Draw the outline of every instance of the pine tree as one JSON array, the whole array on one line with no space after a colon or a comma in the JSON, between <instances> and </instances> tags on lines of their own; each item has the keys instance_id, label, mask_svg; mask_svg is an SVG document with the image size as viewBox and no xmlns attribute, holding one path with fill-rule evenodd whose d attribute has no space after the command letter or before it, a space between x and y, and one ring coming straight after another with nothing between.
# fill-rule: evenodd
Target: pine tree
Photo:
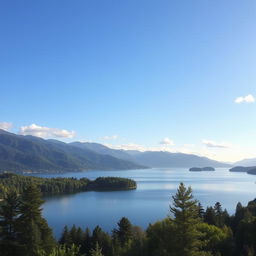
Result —
<instances>
[{"instance_id":1,"label":"pine tree","mask_svg":"<svg viewBox=\"0 0 256 256\"><path fill-rule=\"evenodd\" d=\"M27 188L24 192L22 198L20 209L20 216L18 220L18 240L25 246L25 250L24 255L29 256L36 256L38 253L38 251L44 251L49 254L55 246L55 241L52 234L52 230L49 227L45 219L42 217L41 212L42 211L41 206L43 202L39 189L35 185L31 184Z\"/></svg>"},{"instance_id":2,"label":"pine tree","mask_svg":"<svg viewBox=\"0 0 256 256\"><path fill-rule=\"evenodd\" d=\"M17 217L19 213L19 208L20 202L17 193L14 191L9 191L5 196L3 205L1 206L0 213L0 225L2 230L1 231L0 236L1 240L14 240L16 237L15 230L15 226L17 221Z\"/></svg>"},{"instance_id":3,"label":"pine tree","mask_svg":"<svg viewBox=\"0 0 256 256\"><path fill-rule=\"evenodd\" d=\"M115 229L113 232L120 243L121 246L123 246L127 245L132 238L132 226L130 222L127 218L123 217L118 223L118 229Z\"/></svg>"},{"instance_id":4,"label":"pine tree","mask_svg":"<svg viewBox=\"0 0 256 256\"><path fill-rule=\"evenodd\" d=\"M18 252L22 250L22 246L16 241L17 233L16 227L17 225L17 220L19 213L19 209L20 201L18 196L16 192L14 191L10 191L8 192L7 192L4 198L3 203L0 209L0 249L1 255L6 256L18 255Z\"/></svg>"},{"instance_id":5,"label":"pine tree","mask_svg":"<svg viewBox=\"0 0 256 256\"><path fill-rule=\"evenodd\" d=\"M60 239L59 238L59 243L62 244L70 245L72 244L70 236L70 233L67 225L65 225Z\"/></svg>"},{"instance_id":6,"label":"pine tree","mask_svg":"<svg viewBox=\"0 0 256 256\"><path fill-rule=\"evenodd\" d=\"M75 244L78 245L80 245L81 246L83 242L84 234L81 228L79 227L77 228L76 237Z\"/></svg>"},{"instance_id":7,"label":"pine tree","mask_svg":"<svg viewBox=\"0 0 256 256\"><path fill-rule=\"evenodd\" d=\"M214 207L215 215L216 222L216 226L221 227L225 226L224 225L224 219L222 207L220 203L218 202L217 201Z\"/></svg>"},{"instance_id":8,"label":"pine tree","mask_svg":"<svg viewBox=\"0 0 256 256\"><path fill-rule=\"evenodd\" d=\"M201 203L199 201L198 206L198 213L200 218L203 219L204 217L204 213L205 215L204 209Z\"/></svg>"},{"instance_id":9,"label":"pine tree","mask_svg":"<svg viewBox=\"0 0 256 256\"><path fill-rule=\"evenodd\" d=\"M76 244L76 239L77 229L75 225L74 224L70 230L70 236L72 243L72 244Z\"/></svg>"},{"instance_id":10,"label":"pine tree","mask_svg":"<svg viewBox=\"0 0 256 256\"><path fill-rule=\"evenodd\" d=\"M96 243L95 248L90 250L90 256L104 256L102 253L102 249L100 247L98 243Z\"/></svg>"},{"instance_id":11,"label":"pine tree","mask_svg":"<svg viewBox=\"0 0 256 256\"><path fill-rule=\"evenodd\" d=\"M213 208L214 207L207 207L207 208L204 215L204 222L208 223L210 225L216 225L216 219L215 212Z\"/></svg>"},{"instance_id":12,"label":"pine tree","mask_svg":"<svg viewBox=\"0 0 256 256\"><path fill-rule=\"evenodd\" d=\"M112 250L111 237L98 226L96 226L92 233L91 242L91 248L95 248L97 243L102 250L102 254L109 256Z\"/></svg>"},{"instance_id":13,"label":"pine tree","mask_svg":"<svg viewBox=\"0 0 256 256\"><path fill-rule=\"evenodd\" d=\"M85 230L85 232L83 232L83 237L81 247L81 249L80 249L82 253L86 253L84 254L88 255L91 248L91 246L90 246L92 242L91 239L91 233L89 228L87 227Z\"/></svg>"},{"instance_id":14,"label":"pine tree","mask_svg":"<svg viewBox=\"0 0 256 256\"><path fill-rule=\"evenodd\" d=\"M199 233L196 228L200 221L198 214L198 205L197 201L193 199L192 191L191 187L187 188L181 183L175 196L173 196L173 206L170 206L170 212L174 215L174 219L170 218L174 222L176 239L176 246L175 255L180 256L189 256L202 255L199 251L200 244L199 239Z\"/></svg>"}]
</instances>

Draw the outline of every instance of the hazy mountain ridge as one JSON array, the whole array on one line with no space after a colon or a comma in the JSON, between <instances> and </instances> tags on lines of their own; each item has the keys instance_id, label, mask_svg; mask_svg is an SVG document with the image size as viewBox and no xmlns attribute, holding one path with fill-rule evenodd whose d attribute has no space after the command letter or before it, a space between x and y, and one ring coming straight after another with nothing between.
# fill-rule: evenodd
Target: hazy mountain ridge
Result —
<instances>
[{"instance_id":1,"label":"hazy mountain ridge","mask_svg":"<svg viewBox=\"0 0 256 256\"><path fill-rule=\"evenodd\" d=\"M117 158L125 160L132 161L134 160L130 154L124 150L119 150L110 148L104 145L98 143L88 142L72 142L68 144L74 146L75 146L80 148L90 150L95 152L99 154L108 155L110 155Z\"/></svg>"},{"instance_id":2,"label":"hazy mountain ridge","mask_svg":"<svg viewBox=\"0 0 256 256\"><path fill-rule=\"evenodd\" d=\"M75 142L70 144L82 148L86 148L101 154L108 154L122 159L129 160L138 164L151 167L167 168L170 167L185 168L189 168L194 166L201 167L209 166L214 167L229 167L232 165L212 160L208 158L195 155L191 154L177 153L173 153L165 151L147 151L143 152L135 150L118 150L109 148L101 144L96 143L92 143L84 142L86 143L79 142Z\"/></svg>"},{"instance_id":3,"label":"hazy mountain ridge","mask_svg":"<svg viewBox=\"0 0 256 256\"><path fill-rule=\"evenodd\" d=\"M199 167L209 166L214 167L228 167L231 165L192 154L174 153L163 151L148 151L142 152L134 150L119 150L110 148L98 143L78 142L67 143L53 139L47 140L38 137L18 135L0 130L0 170L19 171L46 172L54 172L77 171L93 169L111 170L112 169L135 169L151 167L168 168L168 167L177 168L181 167L185 168L189 168L194 166Z\"/></svg>"},{"instance_id":4,"label":"hazy mountain ridge","mask_svg":"<svg viewBox=\"0 0 256 256\"><path fill-rule=\"evenodd\" d=\"M151 167L160 167L164 168L168 167L185 168L189 168L194 166L199 167L211 166L212 167L229 167L230 165L228 164L209 159L210 158L204 157L203 157L191 154L178 153L174 153L163 151L147 151L145 152L141 152L135 155L133 151L133 157L136 163L142 164L146 162Z\"/></svg>"},{"instance_id":5,"label":"hazy mountain ridge","mask_svg":"<svg viewBox=\"0 0 256 256\"><path fill-rule=\"evenodd\" d=\"M21 171L40 171L44 172L49 171L49 172L64 171L76 171L92 169L129 169L142 168L142 166L131 162L116 158L110 155L103 155L87 149L83 149L70 145L66 143L54 140L45 140L37 137L12 134L1 130L0 133L0 170Z\"/></svg>"},{"instance_id":6,"label":"hazy mountain ridge","mask_svg":"<svg viewBox=\"0 0 256 256\"><path fill-rule=\"evenodd\" d=\"M234 163L234 166L242 166L247 167L256 166L256 158L251 158L249 159L244 159L240 161Z\"/></svg>"}]
</instances>

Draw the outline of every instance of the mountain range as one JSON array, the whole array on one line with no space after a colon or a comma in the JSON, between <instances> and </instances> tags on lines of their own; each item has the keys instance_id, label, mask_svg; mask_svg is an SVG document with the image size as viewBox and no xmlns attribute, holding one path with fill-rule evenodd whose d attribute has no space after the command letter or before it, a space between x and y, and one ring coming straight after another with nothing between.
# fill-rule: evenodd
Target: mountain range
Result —
<instances>
[{"instance_id":1,"label":"mountain range","mask_svg":"<svg viewBox=\"0 0 256 256\"><path fill-rule=\"evenodd\" d=\"M247 167L256 166L256 158L251 158L249 159L245 159L237 162L233 165L239 166L243 166Z\"/></svg>"},{"instance_id":2,"label":"mountain range","mask_svg":"<svg viewBox=\"0 0 256 256\"><path fill-rule=\"evenodd\" d=\"M209 159L209 158L199 156L191 154L177 153L173 153L165 151L147 151L143 152L134 150L118 150L109 148L101 144L85 142L86 143L78 142L70 143L75 146L80 148L89 149L96 152L100 154L106 154L114 156L118 158L134 162L141 165L152 167L168 168L169 167L177 167L189 168L194 166L199 167L211 166L212 167L229 167L230 165L228 164Z\"/></svg>"},{"instance_id":3,"label":"mountain range","mask_svg":"<svg viewBox=\"0 0 256 256\"><path fill-rule=\"evenodd\" d=\"M99 154L91 150L79 148L63 142L55 140L46 140L32 136L25 136L13 134L2 130L0 130L0 171L13 171L22 172L26 171L35 172L54 172L77 171L92 169L100 169L104 170L117 169L128 169L145 168L143 166L105 154Z\"/></svg>"},{"instance_id":4,"label":"mountain range","mask_svg":"<svg viewBox=\"0 0 256 256\"><path fill-rule=\"evenodd\" d=\"M51 139L47 140L38 137L17 135L0 129L0 171L13 171L22 172L26 171L35 172L60 172L89 170L112 170L139 169L144 168L159 167L163 168L168 167L184 167L184 168L209 166L214 167L228 167L231 165L192 154L174 153L163 151L147 151L143 152L134 150L119 150L110 148L98 143L80 142L65 143L60 141Z\"/></svg>"}]
</instances>

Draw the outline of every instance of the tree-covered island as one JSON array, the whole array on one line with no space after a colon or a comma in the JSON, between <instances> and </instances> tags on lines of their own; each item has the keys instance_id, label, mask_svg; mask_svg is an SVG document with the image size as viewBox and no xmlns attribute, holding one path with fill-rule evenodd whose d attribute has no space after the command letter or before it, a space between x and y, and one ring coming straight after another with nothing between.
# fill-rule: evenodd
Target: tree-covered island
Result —
<instances>
[{"instance_id":1,"label":"tree-covered island","mask_svg":"<svg viewBox=\"0 0 256 256\"><path fill-rule=\"evenodd\" d=\"M136 189L137 185L135 181L131 179L126 178L112 177L100 177L94 180L90 180L86 178L77 179L75 178L46 178L27 176L19 175L11 173L4 173L0 175L0 198L3 198L5 194L9 191L14 191L18 194L22 194L25 189L31 184L35 184L40 190L43 196L60 194L81 192L90 191L108 191L129 190Z\"/></svg>"}]
</instances>

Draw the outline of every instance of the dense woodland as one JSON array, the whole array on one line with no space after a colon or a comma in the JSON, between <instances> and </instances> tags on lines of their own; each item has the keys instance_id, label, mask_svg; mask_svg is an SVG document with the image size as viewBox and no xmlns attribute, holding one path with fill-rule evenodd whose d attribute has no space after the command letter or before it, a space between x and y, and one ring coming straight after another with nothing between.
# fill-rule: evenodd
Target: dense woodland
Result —
<instances>
[{"instance_id":1,"label":"dense woodland","mask_svg":"<svg viewBox=\"0 0 256 256\"><path fill-rule=\"evenodd\" d=\"M4 173L0 175L0 198L3 198L5 194L9 191L14 191L18 194L22 194L27 186L32 183L38 186L43 196L50 195L62 194L67 193L72 193L86 191L104 191L123 190L136 189L136 182L130 179L125 178L113 177L100 177L94 180L90 180L86 178L77 179L75 178L46 178L27 176L19 175L11 173Z\"/></svg>"},{"instance_id":2,"label":"dense woodland","mask_svg":"<svg viewBox=\"0 0 256 256\"><path fill-rule=\"evenodd\" d=\"M38 186L30 183L20 196L15 191L9 190L6 194L0 210L0 255L5 256L117 256L227 256L256 256L256 199L252 201L245 207L238 203L235 214L231 217L218 201L213 207L203 209L199 202L193 199L191 187L187 188L181 183L176 193L172 198L170 205L170 217L149 225L145 231L138 227L132 225L128 219L124 217L118 222L117 227L111 234L105 232L98 226L91 232L88 228L84 231L79 227L64 227L63 233L59 241L55 240L51 230L41 214L41 206L43 202Z\"/></svg>"}]
</instances>

